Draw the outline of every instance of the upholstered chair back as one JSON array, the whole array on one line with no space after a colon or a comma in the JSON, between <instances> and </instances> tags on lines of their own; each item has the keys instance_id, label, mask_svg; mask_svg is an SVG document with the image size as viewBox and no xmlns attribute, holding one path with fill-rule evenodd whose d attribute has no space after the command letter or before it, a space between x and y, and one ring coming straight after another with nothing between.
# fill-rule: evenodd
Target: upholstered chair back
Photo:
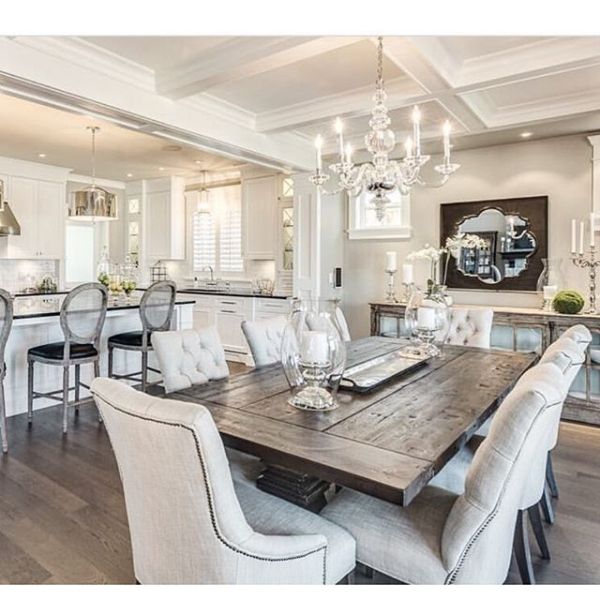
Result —
<instances>
[{"instance_id":1,"label":"upholstered chair back","mask_svg":"<svg viewBox=\"0 0 600 600\"><path fill-rule=\"evenodd\" d=\"M338 328L337 326L342 341L347 342L351 341L351 338L347 322L343 312L340 306L336 306L335 312ZM328 325L320 316L310 315L307 318L307 325L312 331L327 330Z\"/></svg>"},{"instance_id":2,"label":"upholstered chair back","mask_svg":"<svg viewBox=\"0 0 600 600\"><path fill-rule=\"evenodd\" d=\"M592 341L592 337L591 333L588 328L580 324L578 324L571 327L564 332L560 337L562 338L566 337L571 339L582 346L586 348Z\"/></svg>"},{"instance_id":3,"label":"upholstered chair back","mask_svg":"<svg viewBox=\"0 0 600 600\"><path fill-rule=\"evenodd\" d=\"M200 405L149 396L115 380L97 377L92 384L92 392L103 418L118 464L123 486L132 545L135 576L142 584L239 583L322 583L327 539L321 535L267 536L256 533L248 524L237 499L222 442L209 411Z\"/></svg>"},{"instance_id":4,"label":"upholstered chair back","mask_svg":"<svg viewBox=\"0 0 600 600\"><path fill-rule=\"evenodd\" d=\"M446 343L451 345L468 346L482 348L490 348L491 333L493 318L493 310L485 308L469 308L451 307L450 312L450 325Z\"/></svg>"},{"instance_id":5,"label":"upholstered chair back","mask_svg":"<svg viewBox=\"0 0 600 600\"><path fill-rule=\"evenodd\" d=\"M482 582L502 584L508 571L517 512L523 505L532 465L543 464L547 451L545 444L549 429L560 410L565 393L560 369L551 362L531 368L527 382L515 387L499 408L493 420L489 434L478 449L467 474L464 494L457 499L447 519L442 538L442 557L446 568L450 573L449 581L457 583Z\"/></svg>"},{"instance_id":6,"label":"upholstered chair back","mask_svg":"<svg viewBox=\"0 0 600 600\"><path fill-rule=\"evenodd\" d=\"M196 385L206 383L210 380L223 378L229 376L229 371L224 352L216 327L211 326L198 330L184 330L153 332L151 339L163 378L163 384L166 392L169 393Z\"/></svg>"},{"instance_id":7,"label":"upholstered chair back","mask_svg":"<svg viewBox=\"0 0 600 600\"><path fill-rule=\"evenodd\" d=\"M254 362L257 367L263 367L281 362L281 352L283 333L288 320L283 316L276 316L278 317L254 321L246 321L242 322L242 329L248 343Z\"/></svg>"}]
</instances>

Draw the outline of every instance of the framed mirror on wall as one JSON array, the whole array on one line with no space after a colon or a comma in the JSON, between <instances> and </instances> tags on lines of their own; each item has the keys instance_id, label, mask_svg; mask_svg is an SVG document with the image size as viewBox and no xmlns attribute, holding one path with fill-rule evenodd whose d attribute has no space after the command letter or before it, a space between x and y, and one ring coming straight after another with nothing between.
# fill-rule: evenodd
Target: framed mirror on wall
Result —
<instances>
[{"instance_id":1,"label":"framed mirror on wall","mask_svg":"<svg viewBox=\"0 0 600 600\"><path fill-rule=\"evenodd\" d=\"M450 256L446 282L449 288L514 291L536 291L537 281L543 269L542 259L547 258L548 218L548 196L531 197L451 203L442 204L440 208L440 245L445 245L447 239L458 234L477 236L479 243L460 248L456 256Z\"/></svg>"}]
</instances>

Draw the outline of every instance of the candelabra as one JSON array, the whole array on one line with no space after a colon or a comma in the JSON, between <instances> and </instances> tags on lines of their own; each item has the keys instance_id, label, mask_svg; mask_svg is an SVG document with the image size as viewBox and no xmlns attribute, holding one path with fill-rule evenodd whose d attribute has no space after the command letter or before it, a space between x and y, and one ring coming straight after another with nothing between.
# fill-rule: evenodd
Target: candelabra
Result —
<instances>
[{"instance_id":1,"label":"candelabra","mask_svg":"<svg viewBox=\"0 0 600 600\"><path fill-rule=\"evenodd\" d=\"M596 270L599 265L600 267L600 260L595 257L595 247L591 245L586 258L583 252L578 253L572 253L572 260L575 266L589 269L589 307L585 312L588 314L597 314L596 303Z\"/></svg>"},{"instance_id":2,"label":"candelabra","mask_svg":"<svg viewBox=\"0 0 600 600\"><path fill-rule=\"evenodd\" d=\"M397 269L386 269L386 273L388 274L388 288L386 296L386 301L392 303L399 303L398 299L396 298L394 282L394 275L397 271Z\"/></svg>"}]
</instances>

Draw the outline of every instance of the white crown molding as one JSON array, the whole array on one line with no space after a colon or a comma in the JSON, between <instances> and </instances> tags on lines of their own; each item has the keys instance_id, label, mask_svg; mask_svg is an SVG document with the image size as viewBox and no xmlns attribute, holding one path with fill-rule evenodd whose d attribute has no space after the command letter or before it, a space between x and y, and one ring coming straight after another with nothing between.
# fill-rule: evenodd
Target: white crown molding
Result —
<instances>
[{"instance_id":1,"label":"white crown molding","mask_svg":"<svg viewBox=\"0 0 600 600\"><path fill-rule=\"evenodd\" d=\"M126 186L126 182L118 180L105 179L101 178L95 178L94 182L98 185L103 187L115 189L122 189L124 190ZM89 185L93 182L92 177L76 173L69 173L67 180L68 183L77 183Z\"/></svg>"},{"instance_id":2,"label":"white crown molding","mask_svg":"<svg viewBox=\"0 0 600 600\"><path fill-rule=\"evenodd\" d=\"M94 44L78 37L46 36L18 36L11 39L16 43L31 48L73 64L87 68L99 73L146 90L154 90L154 72L150 69Z\"/></svg>"},{"instance_id":3,"label":"white crown molding","mask_svg":"<svg viewBox=\"0 0 600 600\"><path fill-rule=\"evenodd\" d=\"M374 85L369 85L341 93L327 96L322 96L315 99L287 106L271 111L260 113L256 116L256 130L263 133L270 133L287 130L295 130L305 126L333 119L337 116L346 117L354 117L369 114L373 105ZM429 96L409 78L403 77L385 83L388 99L386 103L389 110L393 110L429 100Z\"/></svg>"},{"instance_id":4,"label":"white crown molding","mask_svg":"<svg viewBox=\"0 0 600 600\"><path fill-rule=\"evenodd\" d=\"M18 159L10 157L0 156L0 173L10 176L17 176L41 180L65 183L72 169L68 168Z\"/></svg>"},{"instance_id":5,"label":"white crown molding","mask_svg":"<svg viewBox=\"0 0 600 600\"><path fill-rule=\"evenodd\" d=\"M256 122L256 114L249 111L241 107L206 93L202 93L194 97L187 98L178 102L201 112L212 114L242 127L254 130Z\"/></svg>"}]
</instances>

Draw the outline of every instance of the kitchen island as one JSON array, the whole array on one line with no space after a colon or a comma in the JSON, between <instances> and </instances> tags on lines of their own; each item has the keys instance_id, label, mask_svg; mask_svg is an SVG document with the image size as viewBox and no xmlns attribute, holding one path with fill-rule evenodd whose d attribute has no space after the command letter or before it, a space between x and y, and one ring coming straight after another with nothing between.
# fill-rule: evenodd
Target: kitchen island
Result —
<instances>
[{"instance_id":1,"label":"kitchen island","mask_svg":"<svg viewBox=\"0 0 600 600\"><path fill-rule=\"evenodd\" d=\"M29 348L44 344L64 340L59 321L60 307L65 296L60 294L55 295L42 294L14 298L14 318L12 330L8 340L5 353L6 373L4 384L7 416L27 412L27 352ZM120 300L116 303L109 299L107 314L100 342L100 368L102 377L107 375L107 338L117 333L142 329L139 313L140 295L136 295L128 302ZM38 364L35 370L35 390L40 391L51 391L62 387L62 369L50 365ZM128 373L140 370L140 353L117 350L114 355L116 373ZM192 313L193 301L177 298L173 325L174 329L192 328ZM92 365L84 365L82 369L82 381L88 383L93 377ZM35 402L35 409L56 404L53 400L38 398ZM149 365L157 368L154 356L150 353ZM149 379L156 381L160 377L156 374L151 373Z\"/></svg>"}]
</instances>

